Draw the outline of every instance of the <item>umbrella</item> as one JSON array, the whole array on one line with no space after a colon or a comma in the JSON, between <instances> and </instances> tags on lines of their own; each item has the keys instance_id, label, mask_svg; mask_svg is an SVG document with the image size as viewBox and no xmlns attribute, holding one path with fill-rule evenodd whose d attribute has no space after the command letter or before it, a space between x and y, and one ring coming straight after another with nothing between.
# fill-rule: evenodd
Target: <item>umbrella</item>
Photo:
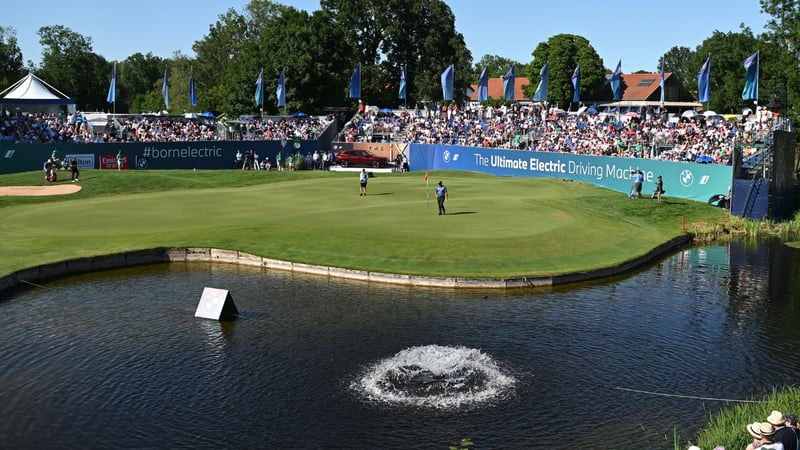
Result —
<instances>
[{"instance_id":1,"label":"umbrella","mask_svg":"<svg viewBox=\"0 0 800 450\"><path fill-rule=\"evenodd\" d=\"M686 110L688 111L684 111L681 115L681 117L686 118L692 118L698 116L699 114L697 111L693 110Z\"/></svg>"},{"instance_id":2,"label":"umbrella","mask_svg":"<svg viewBox=\"0 0 800 450\"><path fill-rule=\"evenodd\" d=\"M304 117L307 115L303 112L298 111L298 112L293 113L293 116L298 117Z\"/></svg>"},{"instance_id":3,"label":"umbrella","mask_svg":"<svg viewBox=\"0 0 800 450\"><path fill-rule=\"evenodd\" d=\"M630 117L640 117L640 114L636 112L631 111L624 114L625 116Z\"/></svg>"},{"instance_id":4,"label":"umbrella","mask_svg":"<svg viewBox=\"0 0 800 450\"><path fill-rule=\"evenodd\" d=\"M709 117L716 116L717 114L716 112L712 111L706 111L702 113L704 116Z\"/></svg>"},{"instance_id":5,"label":"umbrella","mask_svg":"<svg viewBox=\"0 0 800 450\"><path fill-rule=\"evenodd\" d=\"M698 157L697 157L695 161L695 162L703 164L711 163L715 162L714 158L708 155L702 155Z\"/></svg>"}]
</instances>

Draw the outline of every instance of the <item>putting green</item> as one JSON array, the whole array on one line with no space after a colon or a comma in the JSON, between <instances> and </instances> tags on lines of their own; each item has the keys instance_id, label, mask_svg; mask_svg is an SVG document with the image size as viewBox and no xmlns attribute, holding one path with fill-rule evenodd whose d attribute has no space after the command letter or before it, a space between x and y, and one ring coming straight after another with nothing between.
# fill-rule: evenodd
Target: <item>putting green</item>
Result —
<instances>
[{"instance_id":1,"label":"putting green","mask_svg":"<svg viewBox=\"0 0 800 450\"><path fill-rule=\"evenodd\" d=\"M81 197L54 202L22 204L0 208L0 233L4 235L2 273L60 260L147 248L193 246L237 250L271 258L354 269L435 276L500 277L560 274L612 266L643 254L676 235L646 216L658 206L645 200L629 201L621 195L580 183L558 180L501 178L456 174L442 174L450 195L445 216L439 216L433 192L434 180L427 187L419 175L381 174L369 180L367 197L359 197L357 176L327 176L238 187L177 189L154 192L92 196L88 180ZM132 180L137 174L120 174L119 182ZM266 174L290 180L293 174ZM634 208L629 215L624 208Z\"/></svg>"}]
</instances>

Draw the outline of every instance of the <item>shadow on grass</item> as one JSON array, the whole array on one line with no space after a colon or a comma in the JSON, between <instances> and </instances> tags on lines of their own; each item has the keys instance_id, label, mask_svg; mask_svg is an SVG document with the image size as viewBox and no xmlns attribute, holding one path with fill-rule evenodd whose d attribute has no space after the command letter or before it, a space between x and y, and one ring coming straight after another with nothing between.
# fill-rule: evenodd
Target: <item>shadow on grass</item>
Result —
<instances>
[{"instance_id":1,"label":"shadow on grass","mask_svg":"<svg viewBox=\"0 0 800 450\"><path fill-rule=\"evenodd\" d=\"M473 214L477 214L477 211L465 211L461 212L447 213L447 215L464 215Z\"/></svg>"}]
</instances>

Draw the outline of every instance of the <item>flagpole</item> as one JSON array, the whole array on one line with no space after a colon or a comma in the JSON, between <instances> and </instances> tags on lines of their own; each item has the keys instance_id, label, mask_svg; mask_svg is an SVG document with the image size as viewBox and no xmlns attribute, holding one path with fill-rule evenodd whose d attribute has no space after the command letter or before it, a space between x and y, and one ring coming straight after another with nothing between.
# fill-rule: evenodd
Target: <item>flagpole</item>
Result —
<instances>
[{"instance_id":1,"label":"flagpole","mask_svg":"<svg viewBox=\"0 0 800 450\"><path fill-rule=\"evenodd\" d=\"M407 65L404 64L404 67L403 72L405 76L405 80L406 84L405 87L406 91L404 97L404 109L407 109L408 85L407 81L408 81Z\"/></svg>"}]
</instances>

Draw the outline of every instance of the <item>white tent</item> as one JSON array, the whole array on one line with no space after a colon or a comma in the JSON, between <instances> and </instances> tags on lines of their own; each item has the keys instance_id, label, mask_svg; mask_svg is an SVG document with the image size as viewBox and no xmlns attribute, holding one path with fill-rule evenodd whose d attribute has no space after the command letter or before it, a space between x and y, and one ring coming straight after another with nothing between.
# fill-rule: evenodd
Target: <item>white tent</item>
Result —
<instances>
[{"instance_id":1,"label":"white tent","mask_svg":"<svg viewBox=\"0 0 800 450\"><path fill-rule=\"evenodd\" d=\"M74 111L76 102L41 79L32 73L28 73L27 75L17 82L0 93L0 103L3 109L19 108L20 110L39 111L57 111L61 105L66 105L70 111Z\"/></svg>"}]
</instances>

